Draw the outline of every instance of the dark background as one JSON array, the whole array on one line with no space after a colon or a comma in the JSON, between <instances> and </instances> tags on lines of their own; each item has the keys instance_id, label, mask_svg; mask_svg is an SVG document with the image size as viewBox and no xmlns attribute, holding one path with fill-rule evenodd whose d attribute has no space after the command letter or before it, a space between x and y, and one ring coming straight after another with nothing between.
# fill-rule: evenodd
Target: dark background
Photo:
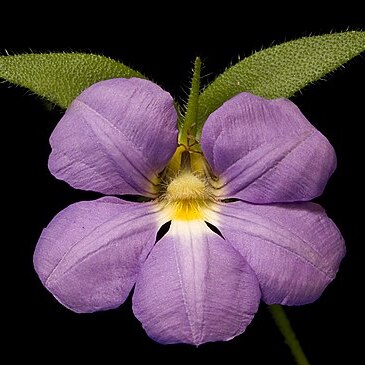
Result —
<instances>
[{"instance_id":1,"label":"dark background","mask_svg":"<svg viewBox=\"0 0 365 365\"><path fill-rule=\"evenodd\" d=\"M294 364L293 360L263 303L255 318L244 334L227 343L206 344L198 348L184 345L161 346L149 339L132 313L130 300L117 310L85 315L74 314L63 307L43 288L32 267L32 254L41 231L58 212L73 202L98 198L98 194L77 191L52 177L47 168L47 160L50 150L48 138L63 112L57 108L51 108L24 89L10 86L5 83L0 85L0 94L2 150L3 213L5 217L4 235L2 240L3 300L4 333L13 358L26 355L31 359L45 360L60 359L102 359L105 364L110 357L122 362L130 355L136 362L146 356L150 360L195 360L224 359L226 363L236 359L243 364ZM358 57L345 67L316 85L309 87L293 98L307 117L334 145L338 158L338 168L328 185L324 195L318 199L341 230L346 240L348 252L337 277L317 302L305 306L288 308L287 312L303 347L312 364L355 363L361 349L360 340L355 332L361 329L362 305L358 295L363 287L363 212L361 208L363 181L361 176L364 162L362 127L364 123L364 57ZM365 25L354 11L352 16L339 18L323 17L316 19L308 18L303 21L273 18L270 23L259 19L257 13L233 20L228 27L207 15L200 19L196 28L172 19L153 20L149 24L137 18L134 23L122 28L124 18L110 26L99 27L92 22L70 29L66 20L55 25L62 33L52 33L49 27L50 21L43 27L35 22L18 36L11 33L11 24L7 29L7 36L0 41L0 53L4 54L5 47L11 53L35 51L83 51L103 54L122 61L153 79L180 101L184 99L189 83L193 59L198 55L203 58L205 81L211 80L228 65L262 47L307 35L352 29L364 29ZM134 30L143 26L141 34Z\"/></svg>"}]
</instances>

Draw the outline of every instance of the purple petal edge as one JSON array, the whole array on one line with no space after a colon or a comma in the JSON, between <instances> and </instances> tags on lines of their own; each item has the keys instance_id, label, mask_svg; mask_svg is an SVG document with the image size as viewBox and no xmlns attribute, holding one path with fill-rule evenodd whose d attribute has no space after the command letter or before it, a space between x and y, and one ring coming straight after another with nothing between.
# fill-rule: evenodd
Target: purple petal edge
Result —
<instances>
[{"instance_id":1,"label":"purple petal edge","mask_svg":"<svg viewBox=\"0 0 365 365\"><path fill-rule=\"evenodd\" d=\"M250 267L235 250L220 237L211 231L203 221L173 221L169 232L156 244L141 270L137 280L133 298L133 310L136 316L142 323L148 335L157 342L165 344L178 343L185 343L197 345L208 342L229 340L243 332L251 321L258 308L261 293L259 287L257 279Z\"/></svg>"},{"instance_id":2,"label":"purple petal edge","mask_svg":"<svg viewBox=\"0 0 365 365\"><path fill-rule=\"evenodd\" d=\"M290 101L286 99L269 100L247 93L241 93L225 103L220 108L210 115L203 128L201 141L202 149L206 158L216 175L220 177L221 184L219 190L221 198L237 198L254 203L264 203L306 201L321 195L328 180L336 167L336 158L334 150L326 138L310 124L297 107Z\"/></svg>"},{"instance_id":3,"label":"purple petal edge","mask_svg":"<svg viewBox=\"0 0 365 365\"><path fill-rule=\"evenodd\" d=\"M157 85L149 81L136 78L126 79L119 78L98 82L81 93L74 101L56 127L50 138L52 150L49 160L49 168L52 174L57 178L65 181L75 188L95 191L110 195L137 194L153 197L157 193L154 185L158 180L158 175L172 156L177 146L177 116L172 97Z\"/></svg>"},{"instance_id":4,"label":"purple petal edge","mask_svg":"<svg viewBox=\"0 0 365 365\"><path fill-rule=\"evenodd\" d=\"M110 309L118 306L123 303L135 283L140 267L153 246L158 227L155 207L150 203L131 203L108 197L94 201L80 202L72 205L61 211L43 231L35 250L34 257L34 266L43 284L64 306L76 312L84 313Z\"/></svg>"},{"instance_id":5,"label":"purple petal edge","mask_svg":"<svg viewBox=\"0 0 365 365\"><path fill-rule=\"evenodd\" d=\"M344 241L337 227L320 206L313 203L294 203L270 205L255 205L239 201L234 203L220 204L218 221L214 222L221 231L226 240L242 255L252 268L259 280L262 293L262 299L269 304L301 305L315 301L335 277L341 261L345 254L345 248Z\"/></svg>"}]
</instances>

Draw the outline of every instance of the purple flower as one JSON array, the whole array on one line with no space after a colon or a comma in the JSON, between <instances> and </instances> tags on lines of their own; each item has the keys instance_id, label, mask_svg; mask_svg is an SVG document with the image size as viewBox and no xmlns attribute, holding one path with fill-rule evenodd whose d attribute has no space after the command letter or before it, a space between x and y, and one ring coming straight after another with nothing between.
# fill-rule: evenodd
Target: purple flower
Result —
<instances>
[{"instance_id":1,"label":"purple flower","mask_svg":"<svg viewBox=\"0 0 365 365\"><path fill-rule=\"evenodd\" d=\"M260 301L293 305L305 304L316 300L335 276L345 251L341 234L319 205L307 201L321 194L336 165L335 153L327 139L309 123L294 104L287 99L267 100L244 92L235 96L208 117L202 132L201 150L177 145L177 115L170 95L152 82L140 79L113 79L96 83L77 97L57 126L50 139L52 148L49 164L51 173L77 189L91 190L109 195L137 194L151 199L145 203L130 202L114 197L76 203L59 213L42 233L34 254L34 265L43 284L63 305L76 312L94 312L118 307L123 303L134 286L133 311L150 337L161 343L183 343L198 344L211 341L228 340L243 332L254 316ZM172 221L167 233L156 243L156 236L162 224Z\"/></svg>"}]
</instances>

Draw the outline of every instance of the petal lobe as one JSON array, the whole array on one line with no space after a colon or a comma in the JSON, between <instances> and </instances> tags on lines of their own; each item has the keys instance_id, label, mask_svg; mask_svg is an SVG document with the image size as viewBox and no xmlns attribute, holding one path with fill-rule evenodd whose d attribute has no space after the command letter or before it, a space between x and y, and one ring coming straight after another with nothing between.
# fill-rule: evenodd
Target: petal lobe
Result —
<instances>
[{"instance_id":1,"label":"petal lobe","mask_svg":"<svg viewBox=\"0 0 365 365\"><path fill-rule=\"evenodd\" d=\"M113 79L100 82L93 85L78 96L67 111L53 132L50 139L52 150L49 160L49 168L53 175L67 182L73 187L86 190L92 190L106 194L140 194L152 197L156 194L155 184L159 181L158 175L172 156L177 146L177 116L172 97L158 86L147 80L133 78L131 79Z\"/></svg>"},{"instance_id":2,"label":"petal lobe","mask_svg":"<svg viewBox=\"0 0 365 365\"><path fill-rule=\"evenodd\" d=\"M93 312L117 307L124 302L134 284L141 265L153 246L158 227L158 214L154 206L149 203L136 204L123 202L116 198L105 198L94 201L75 203L59 213L42 233L34 254L34 266L42 282L51 293L64 305L75 312Z\"/></svg>"},{"instance_id":3,"label":"petal lobe","mask_svg":"<svg viewBox=\"0 0 365 365\"><path fill-rule=\"evenodd\" d=\"M216 175L220 177L221 182L220 191L221 198L237 198L254 203L264 203L302 201L309 200L321 194L329 178L336 167L336 158L333 148L325 137L311 125L296 106L288 100L284 99L269 100L246 93L241 93L228 101L220 108L210 115L203 129L201 142L203 152Z\"/></svg>"},{"instance_id":4,"label":"petal lobe","mask_svg":"<svg viewBox=\"0 0 365 365\"><path fill-rule=\"evenodd\" d=\"M149 336L160 343L177 343L181 342L198 345L207 342L228 340L243 332L252 319L258 307L260 296L260 292L257 280L250 267L235 250L231 247L220 237L211 231L204 222L198 221L172 221L170 231L157 243L143 267L138 278L133 298L133 309L136 316L142 323Z\"/></svg>"}]
</instances>

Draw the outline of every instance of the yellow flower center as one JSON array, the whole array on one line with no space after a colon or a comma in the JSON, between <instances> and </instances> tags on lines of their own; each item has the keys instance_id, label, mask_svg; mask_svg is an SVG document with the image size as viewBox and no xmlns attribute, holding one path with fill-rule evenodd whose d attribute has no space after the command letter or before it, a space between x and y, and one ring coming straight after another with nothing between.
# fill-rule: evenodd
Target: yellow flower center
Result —
<instances>
[{"instance_id":1,"label":"yellow flower center","mask_svg":"<svg viewBox=\"0 0 365 365\"><path fill-rule=\"evenodd\" d=\"M161 186L160 196L159 200L167 211L170 219L177 220L189 220L204 219L204 209L214 202L214 195L211 183L212 178L209 173L206 164L202 155L197 153L178 149L167 168ZM180 159L180 164L176 163Z\"/></svg>"}]
</instances>

